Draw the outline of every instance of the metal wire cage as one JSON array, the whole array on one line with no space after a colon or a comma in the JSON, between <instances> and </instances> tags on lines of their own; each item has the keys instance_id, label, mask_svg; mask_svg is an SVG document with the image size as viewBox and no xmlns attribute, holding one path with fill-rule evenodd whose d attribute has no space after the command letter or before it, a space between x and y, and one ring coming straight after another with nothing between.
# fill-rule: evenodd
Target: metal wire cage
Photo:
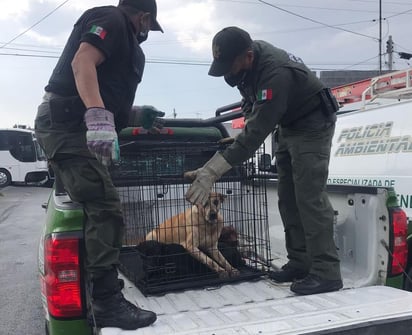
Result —
<instances>
[{"instance_id":1,"label":"metal wire cage","mask_svg":"<svg viewBox=\"0 0 412 335\"><path fill-rule=\"evenodd\" d=\"M218 249L228 262L240 272L236 276L224 277L196 258L195 252L204 252L210 256L210 251L189 251L180 244L178 238L170 243L163 243L156 240L146 240L147 234L154 230L167 220L187 210L192 211L192 205L185 200L185 194L191 183L183 178L183 172L198 169L217 151L225 148L215 143L181 144L170 144L164 143L148 146L131 143L129 147L125 150L119 163L111 172L121 200L125 226L125 231L120 258L120 269L145 295L156 294L181 289L221 285L226 282L246 280L259 277L268 269L270 253L266 185L266 179L261 177L258 166L258 159L264 151L263 147L256 152L255 156L225 174L214 186L214 191L224 195L225 199L221 205L220 212L223 218L224 227L220 235L215 237L218 241ZM192 224L183 220L178 226Z\"/></svg>"}]
</instances>

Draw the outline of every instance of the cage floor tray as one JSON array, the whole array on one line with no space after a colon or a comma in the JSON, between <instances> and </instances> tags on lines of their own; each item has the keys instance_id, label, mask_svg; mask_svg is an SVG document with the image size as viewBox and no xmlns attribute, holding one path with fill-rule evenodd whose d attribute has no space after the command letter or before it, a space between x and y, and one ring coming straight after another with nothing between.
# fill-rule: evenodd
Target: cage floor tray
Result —
<instances>
[{"instance_id":1,"label":"cage floor tray","mask_svg":"<svg viewBox=\"0 0 412 335\"><path fill-rule=\"evenodd\" d=\"M195 288L215 287L228 283L253 280L260 277L266 273L262 270L259 270L255 267L251 267L236 256L231 258L230 255L225 258L240 271L240 275L233 277L223 279L205 265L201 263L194 258L179 245L175 244L166 245L159 243L155 247L151 246L150 250L140 247L123 247L120 254L120 269L125 276L130 280L146 295L152 295L161 294L173 291ZM224 248L221 248L222 253L227 252Z\"/></svg>"}]
</instances>

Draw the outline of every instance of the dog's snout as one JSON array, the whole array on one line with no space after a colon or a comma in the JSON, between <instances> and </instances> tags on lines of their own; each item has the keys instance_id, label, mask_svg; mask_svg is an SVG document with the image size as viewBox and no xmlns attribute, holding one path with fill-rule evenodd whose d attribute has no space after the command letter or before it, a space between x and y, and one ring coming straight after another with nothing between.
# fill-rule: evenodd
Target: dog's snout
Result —
<instances>
[{"instance_id":1,"label":"dog's snout","mask_svg":"<svg viewBox=\"0 0 412 335\"><path fill-rule=\"evenodd\" d=\"M209 214L209 219L212 220L216 220L217 218L217 213L213 212Z\"/></svg>"}]
</instances>

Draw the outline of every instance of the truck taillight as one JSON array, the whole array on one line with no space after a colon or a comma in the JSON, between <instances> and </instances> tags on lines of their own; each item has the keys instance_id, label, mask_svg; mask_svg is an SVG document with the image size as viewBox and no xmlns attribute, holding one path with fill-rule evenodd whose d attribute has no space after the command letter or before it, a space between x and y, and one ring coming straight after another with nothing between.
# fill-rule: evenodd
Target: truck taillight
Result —
<instances>
[{"instance_id":1,"label":"truck taillight","mask_svg":"<svg viewBox=\"0 0 412 335\"><path fill-rule=\"evenodd\" d=\"M58 318L67 317L71 318L81 316L83 311L82 306L80 278L79 253L79 246L80 240L77 238L69 238L63 237L59 238L51 237L45 240L44 251L44 269L45 271L42 286L47 302L48 310L51 315Z\"/></svg>"},{"instance_id":2,"label":"truck taillight","mask_svg":"<svg viewBox=\"0 0 412 335\"><path fill-rule=\"evenodd\" d=\"M406 267L408 254L407 237L407 218L406 214L403 210L399 208L395 208L392 212L391 216L393 233L391 237L392 237L391 243L390 243L392 255L391 261L390 276L398 275L402 273Z\"/></svg>"}]
</instances>

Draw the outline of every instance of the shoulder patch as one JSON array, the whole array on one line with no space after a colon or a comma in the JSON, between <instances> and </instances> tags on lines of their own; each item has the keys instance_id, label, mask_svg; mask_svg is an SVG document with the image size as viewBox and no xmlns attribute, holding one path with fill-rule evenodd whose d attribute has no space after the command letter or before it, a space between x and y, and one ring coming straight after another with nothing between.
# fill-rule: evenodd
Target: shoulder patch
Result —
<instances>
[{"instance_id":1,"label":"shoulder patch","mask_svg":"<svg viewBox=\"0 0 412 335\"><path fill-rule=\"evenodd\" d=\"M96 25L93 25L90 30L91 33L95 34L101 38L102 40L106 37L107 33L108 32L101 27Z\"/></svg>"},{"instance_id":2,"label":"shoulder patch","mask_svg":"<svg viewBox=\"0 0 412 335\"><path fill-rule=\"evenodd\" d=\"M272 89L265 89L258 91L257 97L258 101L272 100Z\"/></svg>"}]
</instances>

